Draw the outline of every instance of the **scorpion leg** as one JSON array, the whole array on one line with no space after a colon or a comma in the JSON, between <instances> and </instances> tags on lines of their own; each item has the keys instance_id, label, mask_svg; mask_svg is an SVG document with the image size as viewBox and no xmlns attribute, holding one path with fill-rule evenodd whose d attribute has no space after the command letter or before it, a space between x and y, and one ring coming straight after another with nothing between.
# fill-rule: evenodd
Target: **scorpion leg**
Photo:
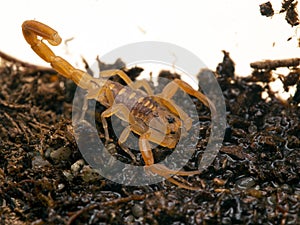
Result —
<instances>
[{"instance_id":1,"label":"scorpion leg","mask_svg":"<svg viewBox=\"0 0 300 225\"><path fill-rule=\"evenodd\" d=\"M117 75L122 79L124 80L127 85L131 85L133 83L131 79L130 79L126 73L121 70L116 69L112 69L110 70L105 70L100 72L100 77L110 77L116 75Z\"/></svg>"},{"instance_id":2,"label":"scorpion leg","mask_svg":"<svg viewBox=\"0 0 300 225\"><path fill-rule=\"evenodd\" d=\"M105 145L107 145L110 139L109 137L108 126L106 119L108 117L110 117L115 114L116 115L120 118L125 121L128 121L133 120L127 107L122 104L115 104L107 109L101 114L101 118L102 124L105 134L105 138L106 142ZM136 158L134 154L125 146L124 147L124 143L128 137L130 133L130 128L128 125L123 131L121 134L118 142L119 144L126 153L131 157L134 162L136 162ZM129 118L125 118L128 114Z\"/></svg>"},{"instance_id":3,"label":"scorpion leg","mask_svg":"<svg viewBox=\"0 0 300 225\"><path fill-rule=\"evenodd\" d=\"M114 98L111 90L108 88L103 87L101 92L104 92L108 102L111 107L107 109L101 114L101 118L103 127L105 133L105 137L106 141L105 145L107 145L109 140L108 124L107 123L106 118L111 116L115 114L124 121L128 121L129 122L134 118L130 115L129 111L124 105L120 104L114 104ZM119 138L118 143L127 154L131 157L134 162L136 162L136 158L134 154L124 145L124 143L127 139L130 133L130 126L127 126L122 132ZM98 99L100 92L96 90L92 90L87 93L87 98L92 99L90 98ZM128 114L129 118L125 118Z\"/></svg>"},{"instance_id":4,"label":"scorpion leg","mask_svg":"<svg viewBox=\"0 0 300 225\"><path fill-rule=\"evenodd\" d=\"M193 89L189 84L182 80L178 79L174 79L174 80L166 85L161 94L161 96L165 97L169 99L173 97L179 88L186 93L195 97L200 101L207 107L208 107L212 106L214 110L214 106L213 104L205 95L200 92Z\"/></svg>"},{"instance_id":5,"label":"scorpion leg","mask_svg":"<svg viewBox=\"0 0 300 225\"><path fill-rule=\"evenodd\" d=\"M106 142L110 141L109 140L109 138L108 125L106 119L108 117L110 117L115 114L122 118L123 120L128 121L130 120L124 118L123 116L127 115L131 115L128 113L130 113L128 109L123 105L121 104L115 104L104 111L101 115L101 119L103 126L103 130L104 128ZM123 115L120 115L120 111L121 113Z\"/></svg>"},{"instance_id":6,"label":"scorpion leg","mask_svg":"<svg viewBox=\"0 0 300 225\"><path fill-rule=\"evenodd\" d=\"M120 135L118 142L118 143L125 152L131 157L134 162L136 162L136 158L134 154L130 151L128 147L124 145L124 144L129 136L131 131L130 126L127 126L122 132Z\"/></svg>"},{"instance_id":7,"label":"scorpion leg","mask_svg":"<svg viewBox=\"0 0 300 225\"><path fill-rule=\"evenodd\" d=\"M138 80L134 82L130 79L126 73L121 70L117 70L117 69L115 70L109 70L101 71L100 74L101 77L110 77L116 75L117 75L122 79L124 80L127 85L134 89L138 89L141 87L143 87L146 91L148 95L153 95L152 89L151 88L146 80Z\"/></svg>"},{"instance_id":8,"label":"scorpion leg","mask_svg":"<svg viewBox=\"0 0 300 225\"><path fill-rule=\"evenodd\" d=\"M215 112L216 111L215 106L209 98L207 97L202 93L193 89L190 85L182 80L178 79L175 79L174 81L182 91L186 92L186 93L195 97L200 101L207 107L211 109L211 110Z\"/></svg>"},{"instance_id":9,"label":"scorpion leg","mask_svg":"<svg viewBox=\"0 0 300 225\"><path fill-rule=\"evenodd\" d=\"M153 92L149 84L146 80L142 79L144 80L136 80L133 84L133 88L136 89L140 89L142 87L146 90L147 94L151 96L153 95Z\"/></svg>"}]
</instances>

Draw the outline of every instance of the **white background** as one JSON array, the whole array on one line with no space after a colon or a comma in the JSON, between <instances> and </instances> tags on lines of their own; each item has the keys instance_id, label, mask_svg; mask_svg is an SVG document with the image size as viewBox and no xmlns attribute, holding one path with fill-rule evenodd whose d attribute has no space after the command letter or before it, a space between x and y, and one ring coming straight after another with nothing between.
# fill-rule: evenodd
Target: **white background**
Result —
<instances>
[{"instance_id":1,"label":"white background","mask_svg":"<svg viewBox=\"0 0 300 225\"><path fill-rule=\"evenodd\" d=\"M22 60L32 63L46 65L33 52L24 40L21 31L21 25L24 20L34 19L47 24L57 30L63 39L74 38L67 46L63 44L55 48L54 51L76 65L82 67L80 56L85 57L89 62L94 60L97 55L101 56L116 48L130 43L142 41L163 41L178 45L192 52L202 59L209 68L215 69L218 63L222 61L222 50L228 51L236 63L236 72L240 75L245 75L250 73L249 63L257 60L299 57L299 48L297 48L297 37L287 43L288 38L295 34L295 29L286 23L283 15L276 15L272 18L262 17L259 11L259 4L266 1L242 0L192 0L186 1L180 0L153 0L149 1L135 0L53 0L49 1L33 0L10 0L1 2L1 8L0 21L1 25L0 50ZM275 9L280 10L281 0L273 0L272 3Z\"/></svg>"}]
</instances>

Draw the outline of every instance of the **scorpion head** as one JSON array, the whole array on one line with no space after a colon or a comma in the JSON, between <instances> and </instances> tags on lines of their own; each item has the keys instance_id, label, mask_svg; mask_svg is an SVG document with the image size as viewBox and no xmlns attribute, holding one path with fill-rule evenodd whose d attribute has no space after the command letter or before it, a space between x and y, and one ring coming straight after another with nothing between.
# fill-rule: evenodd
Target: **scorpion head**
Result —
<instances>
[{"instance_id":1,"label":"scorpion head","mask_svg":"<svg viewBox=\"0 0 300 225\"><path fill-rule=\"evenodd\" d=\"M184 125L183 127L183 122L180 118L166 110L159 109L161 110L150 120L148 125L150 129L152 129L151 135L156 135L155 140L160 140L160 144L164 146L166 146L170 148L174 148L179 140L181 135L185 133L186 131Z\"/></svg>"}]
</instances>

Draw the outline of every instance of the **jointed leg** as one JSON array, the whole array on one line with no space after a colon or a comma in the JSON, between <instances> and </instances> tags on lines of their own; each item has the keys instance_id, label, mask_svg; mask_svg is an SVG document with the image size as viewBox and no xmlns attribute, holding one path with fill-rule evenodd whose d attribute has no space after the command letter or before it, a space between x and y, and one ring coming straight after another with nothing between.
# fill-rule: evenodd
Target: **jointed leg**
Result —
<instances>
[{"instance_id":1,"label":"jointed leg","mask_svg":"<svg viewBox=\"0 0 300 225\"><path fill-rule=\"evenodd\" d=\"M105 70L100 72L100 77L110 77L116 75L117 75L122 79L124 80L126 84L130 86L132 84L132 80L130 79L126 73L121 70L115 69L111 69L113 70Z\"/></svg>"},{"instance_id":2,"label":"jointed leg","mask_svg":"<svg viewBox=\"0 0 300 225\"><path fill-rule=\"evenodd\" d=\"M130 115L128 108L121 104L115 104L107 109L101 114L101 118L103 126L103 128L105 132L105 137L106 141L109 141L109 137L108 126L106 119L107 117L111 117L112 115L117 114L118 116L119 117L126 121L130 121L128 120L130 119L125 117L127 116L129 117Z\"/></svg>"},{"instance_id":3,"label":"jointed leg","mask_svg":"<svg viewBox=\"0 0 300 225\"><path fill-rule=\"evenodd\" d=\"M193 96L197 98L200 101L207 107L211 107L210 109L215 112L216 112L215 106L211 101L210 99L200 92L195 90L187 83L179 79L175 79L174 82L178 85L180 89L188 94Z\"/></svg>"},{"instance_id":4,"label":"jointed leg","mask_svg":"<svg viewBox=\"0 0 300 225\"><path fill-rule=\"evenodd\" d=\"M148 95L153 95L153 93L150 86L149 85L145 80L138 80L134 82L130 79L126 73L121 70L114 69L116 70L109 70L101 71L100 73L100 77L110 77L116 75L123 79L125 83L129 86L134 89L138 89L141 87L143 87L146 91Z\"/></svg>"},{"instance_id":5,"label":"jointed leg","mask_svg":"<svg viewBox=\"0 0 300 225\"><path fill-rule=\"evenodd\" d=\"M194 96L200 100L205 106L209 107L209 102L206 96L204 95L200 92L193 89L190 85L183 81L179 79L176 79L173 81L177 84L179 88L188 94Z\"/></svg>"},{"instance_id":6,"label":"jointed leg","mask_svg":"<svg viewBox=\"0 0 300 225\"><path fill-rule=\"evenodd\" d=\"M132 85L134 89L140 89L142 87L144 88L148 95L152 96L153 94L153 92L149 84L146 80L142 79L144 80L137 80L132 84L134 85Z\"/></svg>"},{"instance_id":7,"label":"jointed leg","mask_svg":"<svg viewBox=\"0 0 300 225\"><path fill-rule=\"evenodd\" d=\"M161 94L165 97L169 99L172 98L178 89L179 88L186 93L195 97L205 105L205 106L209 107L211 106L214 110L214 106L213 104L205 95L200 92L195 90L188 84L186 82L179 79L174 79L174 80L166 85Z\"/></svg>"},{"instance_id":8,"label":"jointed leg","mask_svg":"<svg viewBox=\"0 0 300 225\"><path fill-rule=\"evenodd\" d=\"M106 119L108 117L110 117L115 114L123 120L129 122L130 120L129 118L131 117L129 113L129 111L124 105L120 104L116 104L111 107L105 110L101 115L101 119L103 128L105 133L106 145L108 144L109 138L108 125ZM136 161L136 158L132 152L125 146L124 147L124 143L128 137L130 133L130 126L127 126L122 132L121 134L118 142L119 144L126 153L131 157L134 162ZM128 117L128 118L125 117L129 116Z\"/></svg>"},{"instance_id":9,"label":"jointed leg","mask_svg":"<svg viewBox=\"0 0 300 225\"><path fill-rule=\"evenodd\" d=\"M131 157L134 162L136 162L136 158L134 154L128 149L130 148L126 148L128 147L124 145L124 144L128 138L130 134L131 131L130 126L130 125L128 126L124 129L120 135L118 142L118 143L125 152Z\"/></svg>"}]
</instances>

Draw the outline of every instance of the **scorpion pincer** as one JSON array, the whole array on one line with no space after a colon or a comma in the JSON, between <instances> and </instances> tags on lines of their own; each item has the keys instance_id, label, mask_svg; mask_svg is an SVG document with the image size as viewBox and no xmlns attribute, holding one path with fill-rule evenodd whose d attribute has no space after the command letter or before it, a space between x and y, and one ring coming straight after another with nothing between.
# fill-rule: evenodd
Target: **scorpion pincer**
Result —
<instances>
[{"instance_id":1,"label":"scorpion pincer","mask_svg":"<svg viewBox=\"0 0 300 225\"><path fill-rule=\"evenodd\" d=\"M179 88L188 94L196 97L206 106L214 109L212 102L200 92L196 91L188 84L180 79L176 79L166 85L161 93L154 96L148 83L142 80L134 82L121 70L108 70L100 72L100 78L95 78L83 71L75 68L64 59L54 54L52 50L42 41L45 40L51 45L56 46L60 44L62 40L58 33L50 27L37 21L30 20L23 23L22 28L24 37L35 53L48 63L60 74L66 78L70 79L77 85L87 91L87 98L96 100L107 108L101 115L101 120L105 133L106 145L109 140L108 124L106 118L116 115L123 120L127 121L129 125L124 129L120 136L118 141L121 146L126 141L131 131L139 136L139 146L145 165L145 169L164 177L171 182L183 188L194 190L200 189L187 185L172 178L173 175L186 176L199 174L199 171L174 171L161 164L155 164L150 144L152 142L171 149L175 147L179 140L182 130L189 131L192 125L192 119L171 99ZM124 86L117 82L111 81L105 78L116 75L119 76L128 86ZM146 91L141 91L142 86Z\"/></svg>"}]
</instances>

